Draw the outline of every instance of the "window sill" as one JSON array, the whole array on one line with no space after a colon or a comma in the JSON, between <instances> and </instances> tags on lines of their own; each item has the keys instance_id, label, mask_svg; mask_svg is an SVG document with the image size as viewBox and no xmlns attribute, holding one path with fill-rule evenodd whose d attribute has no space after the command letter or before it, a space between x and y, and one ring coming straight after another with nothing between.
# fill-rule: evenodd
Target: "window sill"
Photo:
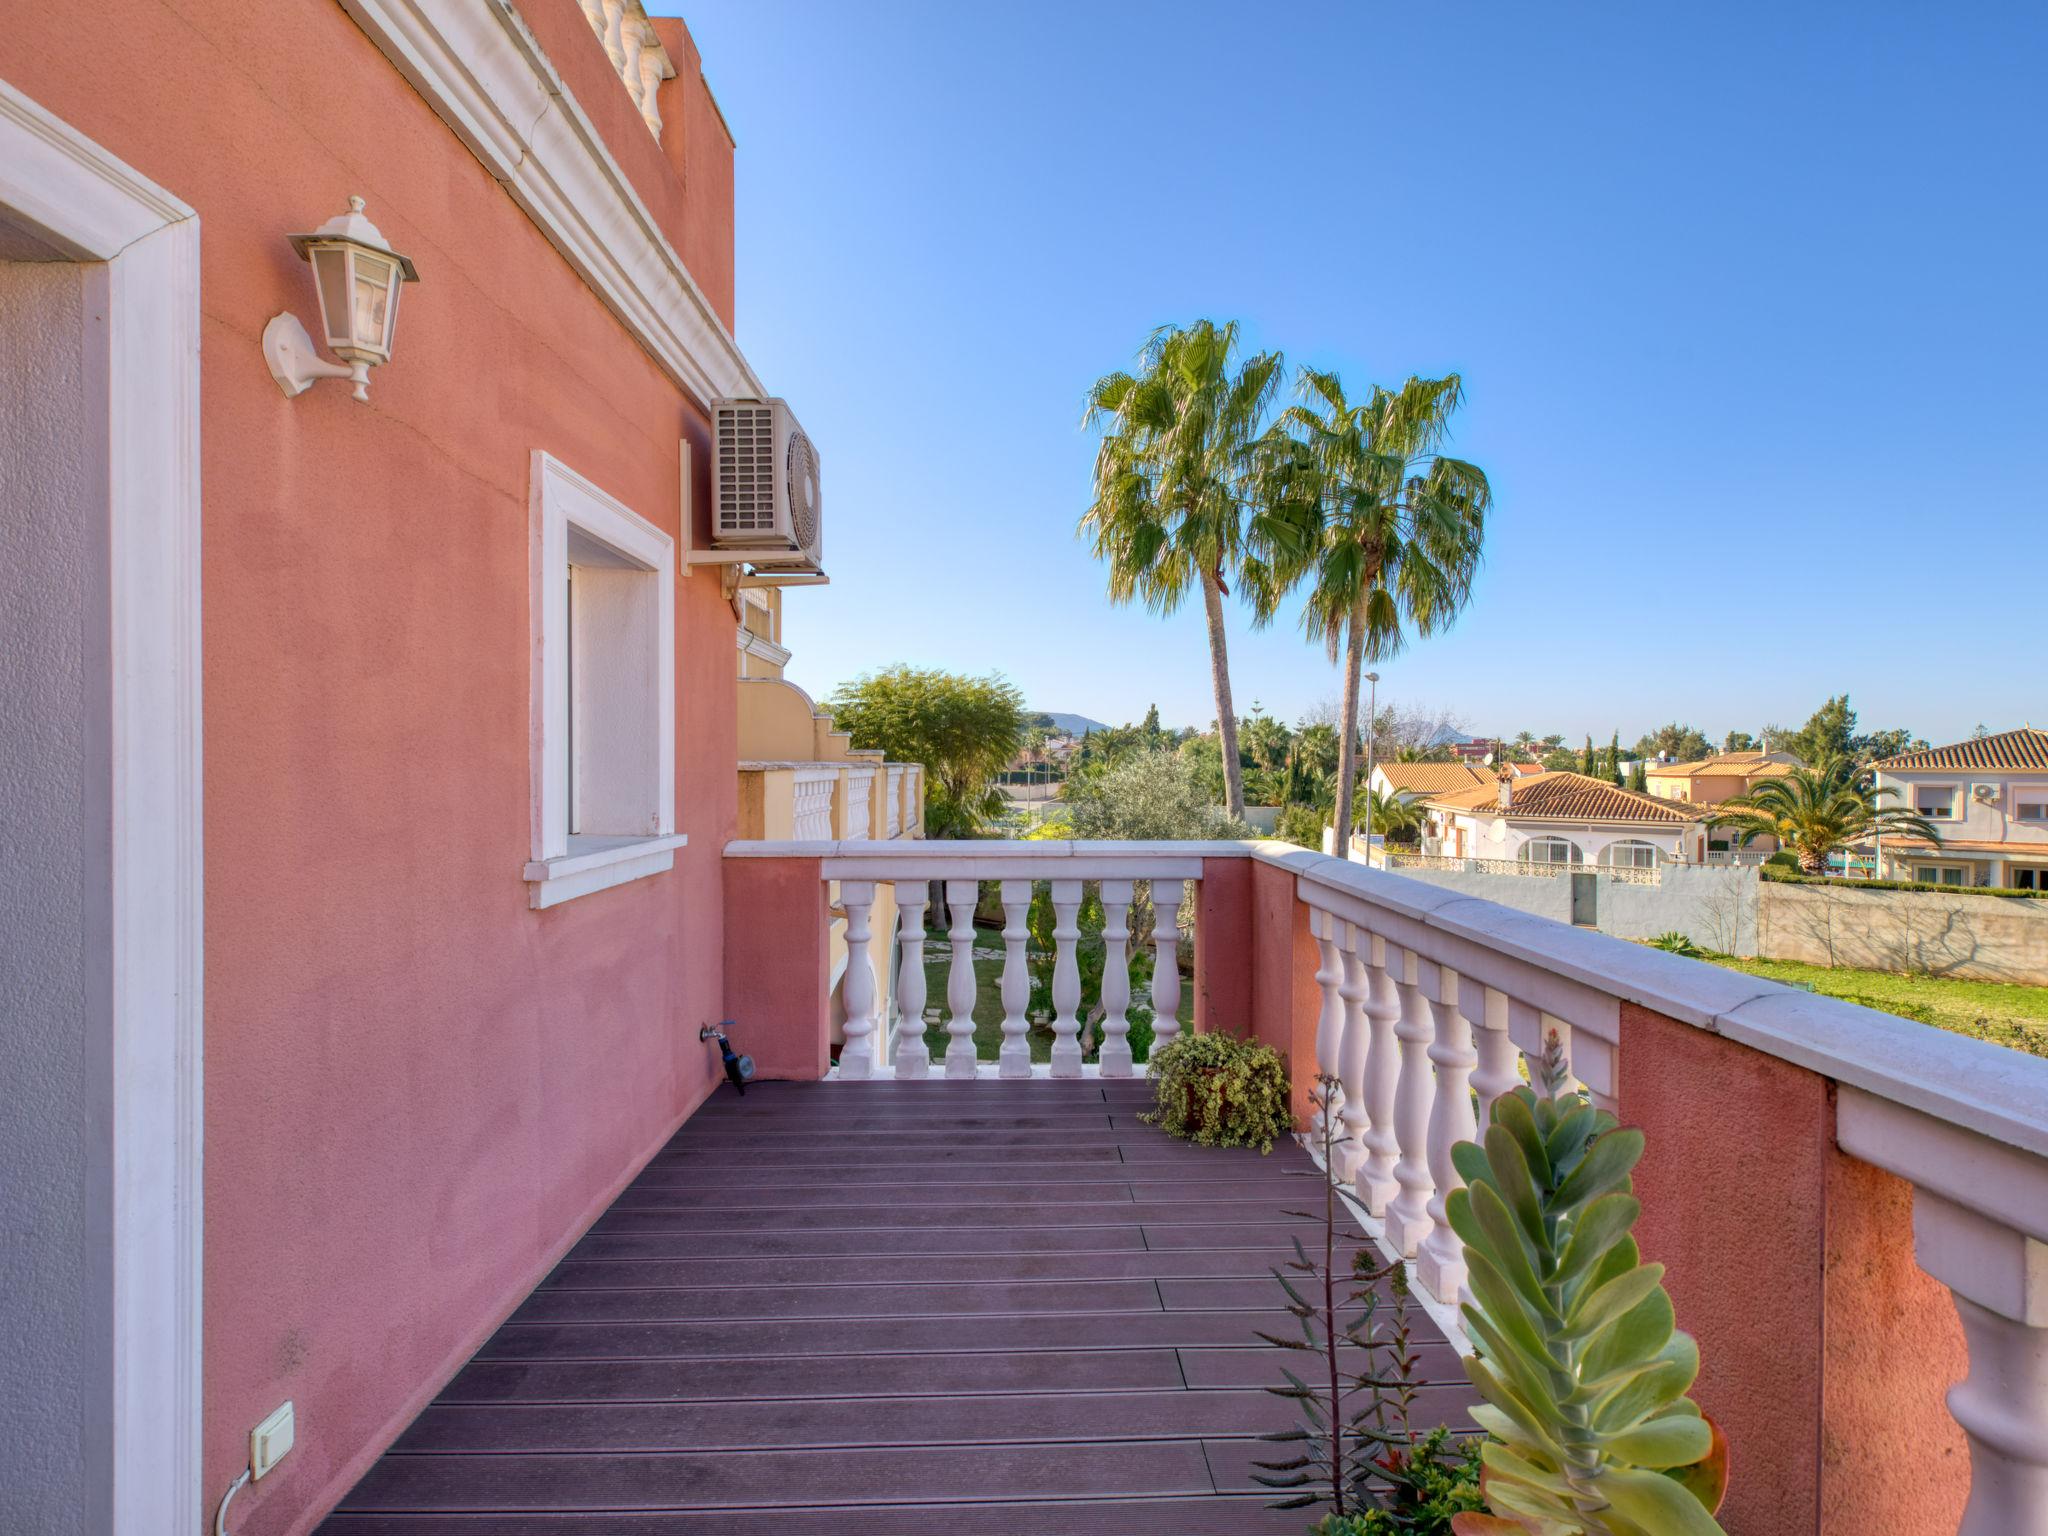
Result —
<instances>
[{"instance_id":1,"label":"window sill","mask_svg":"<svg viewBox=\"0 0 2048 1536\"><path fill-rule=\"evenodd\" d=\"M688 844L686 834L649 838L572 837L567 854L527 863L524 869L532 910L541 910L574 898L672 869L675 850Z\"/></svg>"}]
</instances>

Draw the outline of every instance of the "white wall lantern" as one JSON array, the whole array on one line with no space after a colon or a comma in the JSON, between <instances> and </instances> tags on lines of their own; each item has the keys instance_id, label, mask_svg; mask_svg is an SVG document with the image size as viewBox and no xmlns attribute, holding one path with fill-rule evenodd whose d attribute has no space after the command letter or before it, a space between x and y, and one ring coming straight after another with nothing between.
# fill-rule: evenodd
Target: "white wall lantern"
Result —
<instances>
[{"instance_id":1,"label":"white wall lantern","mask_svg":"<svg viewBox=\"0 0 2048 1536\"><path fill-rule=\"evenodd\" d=\"M320 357L304 326L289 312L274 316L265 327L262 344L271 373L288 398L298 396L317 379L333 377L354 380L354 399L366 402L368 369L388 361L392 352L401 283L419 280L413 261L390 248L377 228L364 216L364 199L351 196L348 210L310 233L289 236L296 252L311 263L327 346L349 366L326 362Z\"/></svg>"}]
</instances>

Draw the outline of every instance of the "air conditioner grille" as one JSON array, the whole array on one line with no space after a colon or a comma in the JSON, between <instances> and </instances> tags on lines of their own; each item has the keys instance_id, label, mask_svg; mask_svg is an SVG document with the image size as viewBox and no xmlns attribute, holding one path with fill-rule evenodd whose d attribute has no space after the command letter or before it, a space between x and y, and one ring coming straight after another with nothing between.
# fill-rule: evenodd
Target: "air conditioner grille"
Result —
<instances>
[{"instance_id":1,"label":"air conditioner grille","mask_svg":"<svg viewBox=\"0 0 2048 1536\"><path fill-rule=\"evenodd\" d=\"M792 538L800 549L809 550L816 546L818 531L819 491L817 457L807 436L798 428L789 434L786 464Z\"/></svg>"},{"instance_id":2,"label":"air conditioner grille","mask_svg":"<svg viewBox=\"0 0 2048 1536\"><path fill-rule=\"evenodd\" d=\"M719 413L717 456L720 480L717 490L719 529L722 535L773 530L775 518L774 469L774 411L772 405L731 405Z\"/></svg>"}]
</instances>

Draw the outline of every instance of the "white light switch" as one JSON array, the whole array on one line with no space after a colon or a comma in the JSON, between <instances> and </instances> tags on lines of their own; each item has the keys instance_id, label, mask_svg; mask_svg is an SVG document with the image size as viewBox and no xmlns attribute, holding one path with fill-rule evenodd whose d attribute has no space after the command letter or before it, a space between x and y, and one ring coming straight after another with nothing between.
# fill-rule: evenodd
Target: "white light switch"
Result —
<instances>
[{"instance_id":1,"label":"white light switch","mask_svg":"<svg viewBox=\"0 0 2048 1536\"><path fill-rule=\"evenodd\" d=\"M293 1402L287 1401L255 1427L251 1433L250 1464L254 1479L261 1479L292 1449L295 1441L295 1419Z\"/></svg>"}]
</instances>

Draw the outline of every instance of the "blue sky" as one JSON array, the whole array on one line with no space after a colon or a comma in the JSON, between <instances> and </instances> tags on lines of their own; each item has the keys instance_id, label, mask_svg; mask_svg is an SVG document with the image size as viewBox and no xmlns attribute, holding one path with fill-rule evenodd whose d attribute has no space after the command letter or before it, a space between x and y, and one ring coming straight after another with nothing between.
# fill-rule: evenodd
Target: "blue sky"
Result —
<instances>
[{"instance_id":1,"label":"blue sky","mask_svg":"<svg viewBox=\"0 0 2048 1536\"><path fill-rule=\"evenodd\" d=\"M1122 722L1156 701L1169 724L1212 719L1200 617L1113 609L1074 525L1087 500L1093 444L1079 426L1084 390L1163 322L1239 318L1253 342L1366 382L1457 369L1469 388L1457 449L1489 470L1498 502L1483 577L1460 625L1381 667L1383 697L1453 709L1473 732L1637 733L1675 717L1711 732L1801 720L1827 694L1848 689L1866 727L1905 725L1936 740L2048 718L2042 659L2048 595L2048 106L2048 10L2038 6L1226 5L656 0L689 21L738 144L738 337L771 389L789 397L824 458L829 587L789 595L791 675L821 696L858 671L900 660L1009 675L1033 704ZM1336 672L1287 619L1259 635L1239 610L1230 629L1237 700L1290 718L1336 692Z\"/></svg>"}]
</instances>

